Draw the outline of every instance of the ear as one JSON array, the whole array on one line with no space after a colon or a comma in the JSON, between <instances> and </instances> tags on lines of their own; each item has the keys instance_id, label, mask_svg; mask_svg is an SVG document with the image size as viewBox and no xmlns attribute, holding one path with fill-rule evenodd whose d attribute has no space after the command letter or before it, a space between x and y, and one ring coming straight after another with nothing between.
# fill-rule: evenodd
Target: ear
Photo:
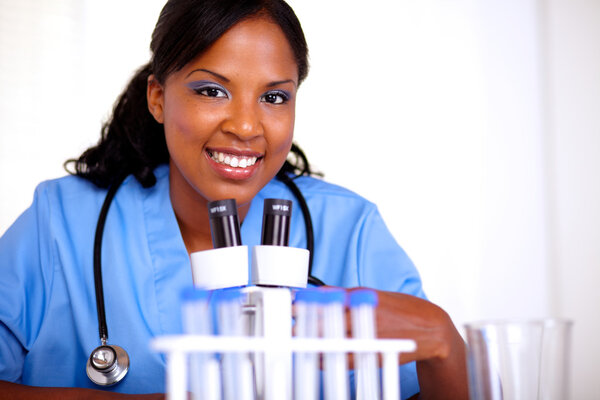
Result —
<instances>
[{"instance_id":1,"label":"ear","mask_svg":"<svg viewBox=\"0 0 600 400\"><path fill-rule=\"evenodd\" d=\"M162 124L164 121L164 91L162 85L155 79L154 75L149 75L147 83L147 98L148 108L150 112L154 117L157 122Z\"/></svg>"}]
</instances>

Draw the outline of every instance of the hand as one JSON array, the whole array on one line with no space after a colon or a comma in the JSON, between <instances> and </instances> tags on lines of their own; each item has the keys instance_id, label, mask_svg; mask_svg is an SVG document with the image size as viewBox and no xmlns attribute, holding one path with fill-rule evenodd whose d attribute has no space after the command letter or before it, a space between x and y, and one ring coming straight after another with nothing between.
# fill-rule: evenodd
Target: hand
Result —
<instances>
[{"instance_id":1,"label":"hand","mask_svg":"<svg viewBox=\"0 0 600 400\"><path fill-rule=\"evenodd\" d=\"M417 371L421 388L421 399L468 399L468 387L466 367L466 350L464 342L447 313L441 308L430 302L414 296L395 292L377 291L379 302L376 313L377 334L379 338L405 338L414 340L416 344L416 351L400 355L400 363L417 361Z\"/></svg>"},{"instance_id":2,"label":"hand","mask_svg":"<svg viewBox=\"0 0 600 400\"><path fill-rule=\"evenodd\" d=\"M415 352L401 354L401 363L434 358L445 359L450 354L453 335L455 330L451 320L446 312L432 303L417 297L401 293L377 291L379 301L376 312L377 337L382 338L407 338L416 341L417 348Z\"/></svg>"}]
</instances>

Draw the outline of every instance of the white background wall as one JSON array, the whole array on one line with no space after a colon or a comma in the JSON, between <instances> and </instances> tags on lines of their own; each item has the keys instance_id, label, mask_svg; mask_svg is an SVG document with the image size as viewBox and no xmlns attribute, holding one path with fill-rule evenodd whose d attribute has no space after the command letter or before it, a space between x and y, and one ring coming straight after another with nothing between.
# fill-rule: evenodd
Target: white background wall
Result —
<instances>
[{"instance_id":1,"label":"white background wall","mask_svg":"<svg viewBox=\"0 0 600 400\"><path fill-rule=\"evenodd\" d=\"M596 338L600 329L600 184L600 0L521 0L487 1L468 0L372 1L366 6L354 1L295 0L291 2L304 26L311 51L312 69L299 94L296 139L328 180L349 187L378 204L392 232L420 269L429 298L449 311L457 325L478 319L559 316L575 320L572 375L573 399L595 399L600 391L600 381L596 377L600 347ZM148 59L149 36L164 1L22 0L18 2L0 0L0 235L30 202L38 181L63 175L62 162L97 141L99 126L133 71Z\"/></svg>"}]
</instances>

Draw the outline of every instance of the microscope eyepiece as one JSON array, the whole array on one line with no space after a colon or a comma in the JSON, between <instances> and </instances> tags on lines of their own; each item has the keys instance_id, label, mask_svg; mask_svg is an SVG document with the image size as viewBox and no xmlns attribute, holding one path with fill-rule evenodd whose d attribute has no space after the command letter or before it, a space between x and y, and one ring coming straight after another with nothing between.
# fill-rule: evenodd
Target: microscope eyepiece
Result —
<instances>
[{"instance_id":1,"label":"microscope eyepiece","mask_svg":"<svg viewBox=\"0 0 600 400\"><path fill-rule=\"evenodd\" d=\"M228 199L209 202L208 207L212 239L214 248L230 247L242 245L239 220L238 217L237 207L235 199Z\"/></svg>"},{"instance_id":2,"label":"microscope eyepiece","mask_svg":"<svg viewBox=\"0 0 600 400\"><path fill-rule=\"evenodd\" d=\"M261 239L261 245L288 246L291 216L292 206L292 201L283 199L264 199L263 217L263 221Z\"/></svg>"}]
</instances>

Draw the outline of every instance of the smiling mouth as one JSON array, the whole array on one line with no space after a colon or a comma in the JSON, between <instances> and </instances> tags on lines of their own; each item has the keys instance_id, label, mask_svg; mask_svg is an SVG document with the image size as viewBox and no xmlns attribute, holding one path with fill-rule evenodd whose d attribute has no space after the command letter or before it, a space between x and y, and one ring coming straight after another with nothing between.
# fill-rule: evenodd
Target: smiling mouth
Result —
<instances>
[{"instance_id":1,"label":"smiling mouth","mask_svg":"<svg viewBox=\"0 0 600 400\"><path fill-rule=\"evenodd\" d=\"M207 151L212 160L220 164L226 165L235 168L246 168L254 165L259 158L255 156L246 156L236 155L215 151Z\"/></svg>"}]
</instances>

